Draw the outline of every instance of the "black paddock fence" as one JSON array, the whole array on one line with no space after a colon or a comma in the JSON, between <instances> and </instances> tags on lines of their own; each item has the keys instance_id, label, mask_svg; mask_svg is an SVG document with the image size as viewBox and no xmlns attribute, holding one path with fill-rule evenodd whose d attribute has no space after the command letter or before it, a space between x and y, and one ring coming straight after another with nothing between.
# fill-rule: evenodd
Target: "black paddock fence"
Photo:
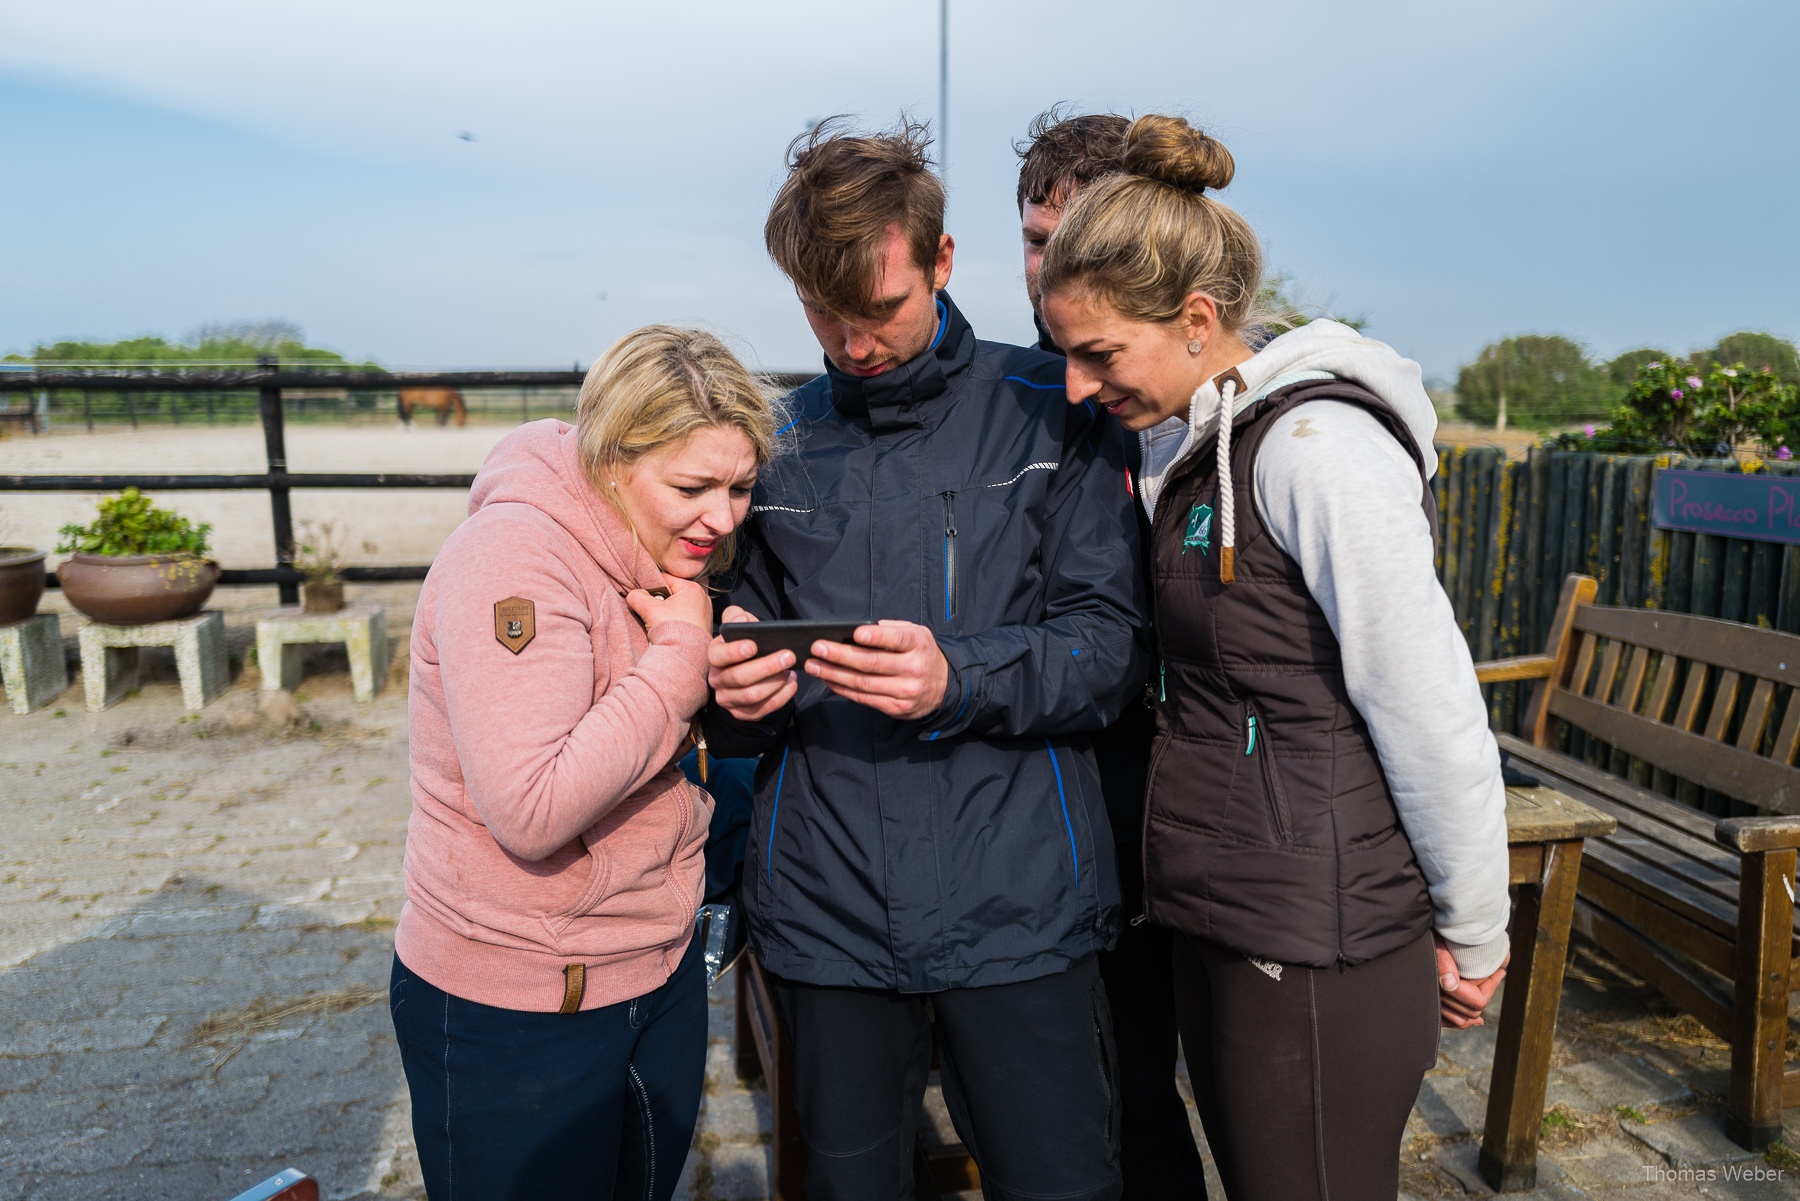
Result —
<instances>
[{"instance_id":1,"label":"black paddock fence","mask_svg":"<svg viewBox=\"0 0 1800 1201\"><path fill-rule=\"evenodd\" d=\"M302 574L293 566L292 490L308 488L470 488L474 474L342 473L296 473L288 470L284 431L289 418L307 412L330 419L332 402L345 417L366 398L394 398L400 388L456 388L468 398L494 393L505 396L504 415L514 420L570 415L583 371L476 371L394 372L300 369L269 363L252 369L172 371L154 370L60 370L0 371L0 410L58 399L50 414L70 413L78 403L91 430L96 412L122 406L134 428L153 413L198 415L199 422L225 414L233 421L242 397L255 397L254 418L263 429L267 470L261 473L225 475L0 475L0 491L117 491L128 487L160 491L243 490L268 492L275 544L273 568L225 570L221 584L276 584L282 604L296 603ZM350 581L423 580L428 565L345 567L338 574ZM772 391L786 391L813 377L805 373L766 373L759 378ZM532 411L531 398L563 397ZM436 420L429 412L414 419Z\"/></svg>"}]
</instances>

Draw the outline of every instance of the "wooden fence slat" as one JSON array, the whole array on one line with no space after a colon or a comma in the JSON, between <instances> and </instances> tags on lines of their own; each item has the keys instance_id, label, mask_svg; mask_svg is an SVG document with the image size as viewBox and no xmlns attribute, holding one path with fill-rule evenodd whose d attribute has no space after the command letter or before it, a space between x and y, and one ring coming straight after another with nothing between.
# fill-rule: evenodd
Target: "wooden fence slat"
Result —
<instances>
[{"instance_id":1,"label":"wooden fence slat","mask_svg":"<svg viewBox=\"0 0 1800 1201\"><path fill-rule=\"evenodd\" d=\"M1564 456L1567 461L1566 465L1563 539L1559 578L1575 572L1586 572L1588 568L1585 543L1586 505L1586 485L1593 459L1591 455L1569 454Z\"/></svg>"},{"instance_id":2,"label":"wooden fence slat","mask_svg":"<svg viewBox=\"0 0 1800 1201\"><path fill-rule=\"evenodd\" d=\"M1452 450L1450 458L1450 476L1447 486L1446 505L1439 517L1443 525L1444 555L1444 586L1460 628L1463 614L1457 607L1457 601L1461 562L1465 541L1463 534L1469 473L1467 469L1468 447L1458 446Z\"/></svg>"},{"instance_id":3,"label":"wooden fence slat","mask_svg":"<svg viewBox=\"0 0 1800 1201\"><path fill-rule=\"evenodd\" d=\"M1537 628L1540 643L1547 636L1561 588L1560 582L1552 588L1549 581L1561 581L1566 575L1562 568L1563 514L1569 455L1562 452L1548 452L1542 522L1541 559L1536 569L1538 581Z\"/></svg>"},{"instance_id":4,"label":"wooden fence slat","mask_svg":"<svg viewBox=\"0 0 1800 1201\"><path fill-rule=\"evenodd\" d=\"M1523 549L1530 511L1530 468L1528 463L1508 462L1503 468L1507 473L1511 510L1502 570L1501 591L1495 653L1497 657L1512 657L1529 652L1524 640L1523 628L1525 583L1522 576ZM1490 697L1490 719L1495 729L1517 733L1521 686L1517 681L1492 687Z\"/></svg>"},{"instance_id":5,"label":"wooden fence slat","mask_svg":"<svg viewBox=\"0 0 1800 1201\"><path fill-rule=\"evenodd\" d=\"M1450 466L1452 451L1442 446L1436 447L1437 469L1431 483L1438 519L1438 537L1436 543L1435 569L1440 585L1445 583L1446 544L1448 540L1447 521L1448 489L1451 476Z\"/></svg>"},{"instance_id":6,"label":"wooden fence slat","mask_svg":"<svg viewBox=\"0 0 1800 1201\"><path fill-rule=\"evenodd\" d=\"M1521 637L1523 641L1518 653L1542 649L1546 635L1536 602L1546 591L1542 577L1544 533L1550 452L1547 448L1535 446L1528 452L1527 467L1529 482L1528 497L1524 519L1524 538L1521 556L1518 560L1521 585Z\"/></svg>"},{"instance_id":7,"label":"wooden fence slat","mask_svg":"<svg viewBox=\"0 0 1800 1201\"><path fill-rule=\"evenodd\" d=\"M1482 510L1478 541L1480 570L1472 579L1471 613L1475 636L1472 641L1478 659L1494 658L1495 628L1498 623L1499 587L1503 578L1509 501L1504 455L1497 450L1485 457L1486 465L1481 474L1484 481Z\"/></svg>"},{"instance_id":8,"label":"wooden fence slat","mask_svg":"<svg viewBox=\"0 0 1800 1201\"><path fill-rule=\"evenodd\" d=\"M1648 541L1644 534L1649 528L1650 505L1653 467L1650 459L1644 456L1632 456L1626 460L1623 485L1619 555L1619 574L1620 584L1617 603L1629 607L1642 607L1645 593L1645 563Z\"/></svg>"}]
</instances>

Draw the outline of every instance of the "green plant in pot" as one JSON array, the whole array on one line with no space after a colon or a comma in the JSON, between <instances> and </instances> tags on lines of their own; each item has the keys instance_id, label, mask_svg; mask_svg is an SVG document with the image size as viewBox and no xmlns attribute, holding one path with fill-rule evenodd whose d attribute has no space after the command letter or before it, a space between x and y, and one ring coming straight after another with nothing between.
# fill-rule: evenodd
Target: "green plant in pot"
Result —
<instances>
[{"instance_id":1,"label":"green plant in pot","mask_svg":"<svg viewBox=\"0 0 1800 1201\"><path fill-rule=\"evenodd\" d=\"M334 613L344 608L344 585L340 572L343 551L336 538L338 532L335 523L328 521L316 523L304 518L299 524L299 534L291 544L289 558L303 576L302 595L303 611L316 614ZM362 545L363 551L373 554L378 548L374 543L365 540Z\"/></svg>"},{"instance_id":2,"label":"green plant in pot","mask_svg":"<svg viewBox=\"0 0 1800 1201\"><path fill-rule=\"evenodd\" d=\"M71 605L95 621L116 625L135 625L188 617L198 612L212 593L221 572L216 562L206 557L211 528L154 505L134 488L127 488L120 495L99 501L95 520L87 525L64 525L57 551L70 556L58 567L58 579Z\"/></svg>"},{"instance_id":3,"label":"green plant in pot","mask_svg":"<svg viewBox=\"0 0 1800 1201\"><path fill-rule=\"evenodd\" d=\"M11 544L15 535L11 524L0 516L0 626L16 623L33 616L46 584L45 551L25 546Z\"/></svg>"}]
</instances>

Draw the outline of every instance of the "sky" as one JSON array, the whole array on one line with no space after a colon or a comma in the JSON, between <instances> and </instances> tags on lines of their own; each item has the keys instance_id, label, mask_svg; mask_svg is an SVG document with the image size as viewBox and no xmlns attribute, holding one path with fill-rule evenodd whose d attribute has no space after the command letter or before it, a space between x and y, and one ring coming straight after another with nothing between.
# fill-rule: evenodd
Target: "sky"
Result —
<instances>
[{"instance_id":1,"label":"sky","mask_svg":"<svg viewBox=\"0 0 1800 1201\"><path fill-rule=\"evenodd\" d=\"M208 321L286 319L312 342L392 367L585 366L619 335L652 320L707 325L765 370L812 369L820 360L791 289L765 256L760 232L789 140L817 119L844 112L877 129L904 112L938 123L937 0L625 3L608 0L318 0L254 3L213 0L0 0L0 354L66 338L181 337ZM1220 4L1150 0L950 0L948 124L943 156L957 256L949 289L982 337L1032 339L1022 280L1012 144L1040 109L1183 113L1224 141L1238 174L1222 196L1258 229L1268 262L1315 311L1367 318L1367 330L1446 379L1490 341L1518 333L1566 333L1601 359L1641 345L1686 352L1742 327L1800 336L1800 91L1792 87L1800 8L1789 0L1679 5L1658 0Z\"/></svg>"}]
</instances>

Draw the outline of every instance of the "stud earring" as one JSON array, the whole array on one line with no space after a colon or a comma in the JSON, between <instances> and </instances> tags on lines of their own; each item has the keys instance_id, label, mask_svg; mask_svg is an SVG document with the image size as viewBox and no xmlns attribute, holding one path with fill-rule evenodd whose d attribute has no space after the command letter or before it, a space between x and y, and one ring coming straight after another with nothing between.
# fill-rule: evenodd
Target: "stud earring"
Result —
<instances>
[{"instance_id":1,"label":"stud earring","mask_svg":"<svg viewBox=\"0 0 1800 1201\"><path fill-rule=\"evenodd\" d=\"M1190 355L1197 355L1201 353L1204 348L1203 342L1198 339L1191 339L1187 344L1187 348Z\"/></svg>"}]
</instances>

